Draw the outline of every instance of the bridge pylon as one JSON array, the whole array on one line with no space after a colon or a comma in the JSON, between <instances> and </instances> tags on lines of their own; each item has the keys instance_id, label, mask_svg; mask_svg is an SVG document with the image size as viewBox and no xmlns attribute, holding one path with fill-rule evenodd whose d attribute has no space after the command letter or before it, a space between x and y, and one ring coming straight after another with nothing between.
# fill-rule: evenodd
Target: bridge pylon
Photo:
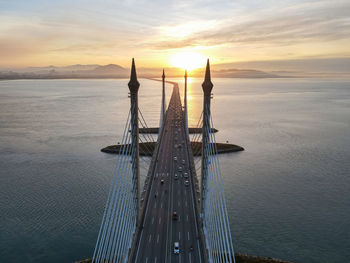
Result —
<instances>
[{"instance_id":1,"label":"bridge pylon","mask_svg":"<svg viewBox=\"0 0 350 263\"><path fill-rule=\"evenodd\" d=\"M200 191L201 195L201 214L203 210L203 200L206 183L207 176L208 170L207 168L208 164L208 155L204 152L210 142L210 131L206 127L210 126L210 115L211 99L213 84L211 81L210 66L208 58L207 62L204 82L202 83L203 95L204 93L203 100L203 115L202 138L202 152L201 157L202 155L201 174L201 187Z\"/></svg>"},{"instance_id":2,"label":"bridge pylon","mask_svg":"<svg viewBox=\"0 0 350 263\"><path fill-rule=\"evenodd\" d=\"M185 79L184 94L184 113L185 119L184 117L185 123L185 127L187 135L189 135L188 124L188 112L187 95L187 70L185 70L184 81Z\"/></svg>"},{"instance_id":3,"label":"bridge pylon","mask_svg":"<svg viewBox=\"0 0 350 263\"><path fill-rule=\"evenodd\" d=\"M162 90L161 105L161 109L160 120L159 124L158 137L161 133L162 127L164 122L166 109L165 96L165 72L163 68L162 79Z\"/></svg>"},{"instance_id":4,"label":"bridge pylon","mask_svg":"<svg viewBox=\"0 0 350 263\"><path fill-rule=\"evenodd\" d=\"M133 180L133 184L136 189L132 189L136 192L137 204L137 223L138 225L140 220L141 204L141 197L140 190L141 186L140 183L140 177L139 154L139 132L138 101L138 92L140 84L137 79L136 69L135 64L134 57L132 63L130 79L128 85L130 92L130 97L131 129L131 138L132 158Z\"/></svg>"}]
</instances>

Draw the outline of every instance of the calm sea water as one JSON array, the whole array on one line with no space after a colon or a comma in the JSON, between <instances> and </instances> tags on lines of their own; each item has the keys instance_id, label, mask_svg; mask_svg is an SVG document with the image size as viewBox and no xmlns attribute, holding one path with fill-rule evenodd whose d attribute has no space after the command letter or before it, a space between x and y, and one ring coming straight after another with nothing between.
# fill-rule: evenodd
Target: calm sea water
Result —
<instances>
[{"instance_id":1,"label":"calm sea water","mask_svg":"<svg viewBox=\"0 0 350 263\"><path fill-rule=\"evenodd\" d=\"M350 261L350 80L278 79L247 80L241 79L214 79L214 97L212 109L215 127L220 130L217 134L217 141L228 141L245 147L245 152L227 154L220 157L235 251L307 263L337 262L342 263ZM70 262L92 256L115 162L115 156L101 153L100 148L120 141L129 106L127 80L20 80L0 82L0 262ZM149 125L156 126L159 121L161 83L140 79L140 107ZM202 106L201 80L191 79L189 85L190 123L195 124L200 114ZM172 89L169 85L167 90L168 98Z\"/></svg>"}]
</instances>

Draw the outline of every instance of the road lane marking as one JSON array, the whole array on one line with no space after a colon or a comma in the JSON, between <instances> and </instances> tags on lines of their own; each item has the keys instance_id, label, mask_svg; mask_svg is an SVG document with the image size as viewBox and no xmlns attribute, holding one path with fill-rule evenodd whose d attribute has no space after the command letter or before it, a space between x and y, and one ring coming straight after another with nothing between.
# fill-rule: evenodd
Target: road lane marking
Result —
<instances>
[{"instance_id":1,"label":"road lane marking","mask_svg":"<svg viewBox=\"0 0 350 263\"><path fill-rule=\"evenodd\" d=\"M181 240L181 232L179 232L179 240Z\"/></svg>"},{"instance_id":2,"label":"road lane marking","mask_svg":"<svg viewBox=\"0 0 350 263\"><path fill-rule=\"evenodd\" d=\"M187 214L186 219L188 222L189 220L189 216Z\"/></svg>"},{"instance_id":3,"label":"road lane marking","mask_svg":"<svg viewBox=\"0 0 350 263\"><path fill-rule=\"evenodd\" d=\"M185 205L187 208L187 201L185 201Z\"/></svg>"},{"instance_id":4,"label":"road lane marking","mask_svg":"<svg viewBox=\"0 0 350 263\"><path fill-rule=\"evenodd\" d=\"M152 218L152 223L151 224L155 223L154 222L154 215Z\"/></svg>"},{"instance_id":5,"label":"road lane marking","mask_svg":"<svg viewBox=\"0 0 350 263\"><path fill-rule=\"evenodd\" d=\"M188 240L190 240L190 237L189 232L187 232L188 236Z\"/></svg>"},{"instance_id":6,"label":"road lane marking","mask_svg":"<svg viewBox=\"0 0 350 263\"><path fill-rule=\"evenodd\" d=\"M199 241L197 241L198 253L200 261L200 263L201 263L201 259L200 250Z\"/></svg>"},{"instance_id":7,"label":"road lane marking","mask_svg":"<svg viewBox=\"0 0 350 263\"><path fill-rule=\"evenodd\" d=\"M159 243L159 233L157 236L157 243Z\"/></svg>"},{"instance_id":8,"label":"road lane marking","mask_svg":"<svg viewBox=\"0 0 350 263\"><path fill-rule=\"evenodd\" d=\"M149 243L151 240L151 233L149 236Z\"/></svg>"},{"instance_id":9,"label":"road lane marking","mask_svg":"<svg viewBox=\"0 0 350 263\"><path fill-rule=\"evenodd\" d=\"M159 219L159 225L161 222L161 216Z\"/></svg>"},{"instance_id":10,"label":"road lane marking","mask_svg":"<svg viewBox=\"0 0 350 263\"><path fill-rule=\"evenodd\" d=\"M136 256L136 262L138 257L139 252L140 244L139 242L137 251ZM142 231L140 236L140 240L142 240L143 231Z\"/></svg>"},{"instance_id":11,"label":"road lane marking","mask_svg":"<svg viewBox=\"0 0 350 263\"><path fill-rule=\"evenodd\" d=\"M160 207L161 207L162 210L163 204L162 202Z\"/></svg>"},{"instance_id":12,"label":"road lane marking","mask_svg":"<svg viewBox=\"0 0 350 263\"><path fill-rule=\"evenodd\" d=\"M157 262L157 257L155 257L155 263Z\"/></svg>"},{"instance_id":13,"label":"road lane marking","mask_svg":"<svg viewBox=\"0 0 350 263\"><path fill-rule=\"evenodd\" d=\"M148 261L148 257L146 257L145 263L149 262Z\"/></svg>"},{"instance_id":14,"label":"road lane marking","mask_svg":"<svg viewBox=\"0 0 350 263\"><path fill-rule=\"evenodd\" d=\"M192 262L191 259L191 254L187 255L189 256L189 262L191 263Z\"/></svg>"}]
</instances>

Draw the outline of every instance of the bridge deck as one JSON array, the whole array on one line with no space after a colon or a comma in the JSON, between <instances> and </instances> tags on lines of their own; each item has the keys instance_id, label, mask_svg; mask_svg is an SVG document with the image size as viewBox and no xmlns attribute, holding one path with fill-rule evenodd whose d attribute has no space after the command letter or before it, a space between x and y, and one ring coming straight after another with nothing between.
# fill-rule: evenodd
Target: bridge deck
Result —
<instances>
[{"instance_id":1,"label":"bridge deck","mask_svg":"<svg viewBox=\"0 0 350 263\"><path fill-rule=\"evenodd\" d=\"M174 85L173 93L166 114L164 125L159 141L159 145L157 158L154 164L154 172L150 176L149 196L145 199L144 222L137 236L137 240L131 262L204 262L203 254L203 250L200 239L200 229L198 225L195 204L196 194L194 184L196 181L192 176L192 169L188 144L189 140L185 131L184 120L178 86ZM174 242L179 242L180 253L178 255L174 254ZM173 220L172 215L175 210L178 215L178 220ZM190 176L185 178L185 172ZM179 178L174 178L176 173ZM187 180L189 185L184 184ZM189 249L192 244L193 250Z\"/></svg>"}]
</instances>

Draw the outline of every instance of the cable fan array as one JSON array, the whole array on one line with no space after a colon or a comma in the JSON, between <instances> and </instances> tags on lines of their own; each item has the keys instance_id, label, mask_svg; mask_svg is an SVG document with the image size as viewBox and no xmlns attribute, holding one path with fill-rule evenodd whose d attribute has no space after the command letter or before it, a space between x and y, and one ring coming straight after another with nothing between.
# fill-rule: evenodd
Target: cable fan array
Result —
<instances>
[{"instance_id":1,"label":"cable fan array","mask_svg":"<svg viewBox=\"0 0 350 263\"><path fill-rule=\"evenodd\" d=\"M223 187L223 179L219 163L217 146L216 143L215 135L212 129L214 127L212 119L210 115L210 109L206 107L208 119L207 124L204 128L208 137L203 139L204 144L203 155L204 153L203 174L203 224L209 259L210 262L221 262L230 263L235 262L234 256L234 252L228 217L226 204Z\"/></svg>"},{"instance_id":2,"label":"cable fan array","mask_svg":"<svg viewBox=\"0 0 350 263\"><path fill-rule=\"evenodd\" d=\"M97 240L92 260L93 263L108 262L125 262L128 257L128 252L131 245L136 228L137 212L137 179L134 175L134 171L136 164L133 157L136 149L132 143L131 132L132 125L131 118L131 112L135 105L132 105L128 115L124 130L116 165L112 179L112 181L107 200L102 221ZM147 173L150 163L150 159L148 156L152 156L153 152L154 137L150 134L140 134L139 139L143 148L143 151L147 156L140 156L141 165L140 163L140 169ZM147 124L140 110L139 111L139 125L144 128L148 128Z\"/></svg>"}]
</instances>

